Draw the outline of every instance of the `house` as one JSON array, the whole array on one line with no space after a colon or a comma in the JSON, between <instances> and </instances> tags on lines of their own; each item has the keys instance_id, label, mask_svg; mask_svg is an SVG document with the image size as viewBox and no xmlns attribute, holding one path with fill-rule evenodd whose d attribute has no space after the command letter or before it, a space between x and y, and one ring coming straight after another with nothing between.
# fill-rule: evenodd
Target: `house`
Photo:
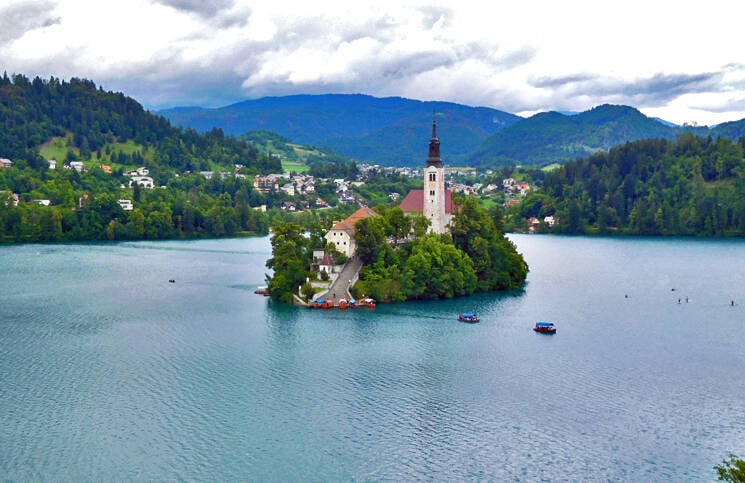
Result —
<instances>
[{"instance_id":1,"label":"house","mask_svg":"<svg viewBox=\"0 0 745 483\"><path fill-rule=\"evenodd\" d=\"M256 190L262 193L266 193L275 192L279 190L279 186L275 177L271 176L256 176L254 179L253 185Z\"/></svg>"},{"instance_id":2,"label":"house","mask_svg":"<svg viewBox=\"0 0 745 483\"><path fill-rule=\"evenodd\" d=\"M128 187L132 187L134 183L138 184L140 187L147 188L154 188L154 181L151 177L147 176L132 176Z\"/></svg>"},{"instance_id":3,"label":"house","mask_svg":"<svg viewBox=\"0 0 745 483\"><path fill-rule=\"evenodd\" d=\"M52 160L48 160L48 169L53 170L57 169L56 168L57 161L54 159L50 159Z\"/></svg>"},{"instance_id":4,"label":"house","mask_svg":"<svg viewBox=\"0 0 745 483\"><path fill-rule=\"evenodd\" d=\"M133 209L133 204L131 200L125 199L119 199L118 202L122 209L126 211L132 211Z\"/></svg>"},{"instance_id":5,"label":"house","mask_svg":"<svg viewBox=\"0 0 745 483\"><path fill-rule=\"evenodd\" d=\"M323 257L319 263L319 272L325 272L329 275L331 275L333 271L334 261L332 257L328 253L324 253Z\"/></svg>"},{"instance_id":6,"label":"house","mask_svg":"<svg viewBox=\"0 0 745 483\"><path fill-rule=\"evenodd\" d=\"M540 225L540 221L538 218L534 217L530 217L528 220L528 229L530 233L534 233L539 230Z\"/></svg>"},{"instance_id":7,"label":"house","mask_svg":"<svg viewBox=\"0 0 745 483\"><path fill-rule=\"evenodd\" d=\"M13 165L12 161L6 158L0 158L0 168L9 168Z\"/></svg>"},{"instance_id":8,"label":"house","mask_svg":"<svg viewBox=\"0 0 745 483\"><path fill-rule=\"evenodd\" d=\"M288 195L290 196L294 196L295 194L295 187L293 183L292 182L288 182L281 187L280 190L284 192Z\"/></svg>"},{"instance_id":9,"label":"house","mask_svg":"<svg viewBox=\"0 0 745 483\"><path fill-rule=\"evenodd\" d=\"M51 205L51 201L48 199L35 199L31 201L40 205L46 206L50 206Z\"/></svg>"},{"instance_id":10,"label":"house","mask_svg":"<svg viewBox=\"0 0 745 483\"><path fill-rule=\"evenodd\" d=\"M148 176L149 174L149 169L145 167L138 167L136 171L137 175L142 176Z\"/></svg>"},{"instance_id":11,"label":"house","mask_svg":"<svg viewBox=\"0 0 745 483\"><path fill-rule=\"evenodd\" d=\"M344 220L336 222L325 236L328 243L332 243L338 251L349 257L353 256L356 251L356 244L354 238L355 230L355 226L357 222L367 217L378 216L372 209L363 206Z\"/></svg>"},{"instance_id":12,"label":"house","mask_svg":"<svg viewBox=\"0 0 745 483\"><path fill-rule=\"evenodd\" d=\"M110 174L112 173L112 169L110 165L100 165L101 168L105 173Z\"/></svg>"},{"instance_id":13,"label":"house","mask_svg":"<svg viewBox=\"0 0 745 483\"><path fill-rule=\"evenodd\" d=\"M553 227L555 223L555 219L554 216L545 216L543 222L550 228L552 228Z\"/></svg>"},{"instance_id":14,"label":"house","mask_svg":"<svg viewBox=\"0 0 745 483\"><path fill-rule=\"evenodd\" d=\"M440 142L436 130L436 123L433 119L432 136L429 143L429 155L424 172L424 190L411 190L401 203L400 207L406 214L421 213L430 221L429 231L435 233L442 234L449 230L449 226L453 217L454 210L451 190L445 189L444 175L445 171L440 154Z\"/></svg>"},{"instance_id":15,"label":"house","mask_svg":"<svg viewBox=\"0 0 745 483\"><path fill-rule=\"evenodd\" d=\"M83 162L79 161L70 161L68 164L69 168L74 170L78 172L82 172L84 170L84 166Z\"/></svg>"}]
</instances>

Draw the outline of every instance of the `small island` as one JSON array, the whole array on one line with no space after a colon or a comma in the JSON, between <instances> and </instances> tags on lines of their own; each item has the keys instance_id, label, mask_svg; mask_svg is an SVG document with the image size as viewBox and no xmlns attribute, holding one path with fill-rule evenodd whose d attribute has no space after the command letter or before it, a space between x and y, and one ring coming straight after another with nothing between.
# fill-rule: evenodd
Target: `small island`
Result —
<instances>
[{"instance_id":1,"label":"small island","mask_svg":"<svg viewBox=\"0 0 745 483\"><path fill-rule=\"evenodd\" d=\"M335 301L348 297L370 297L382 302L402 302L408 300L429 300L470 295L477 292L518 289L524 284L528 271L527 264L512 242L505 237L502 227L502 215L498 206L489 211L474 197L455 195L445 188L443 163L440 154L440 142L433 122L423 189L411 191L399 206L370 208L364 206L346 219L334 223L326 233L319 227L309 230L293 222L281 223L272 230L271 240L273 255L265 264L275 272L268 282L268 290L273 299L288 303L308 303L321 297ZM341 290L317 289L314 280L329 280L337 263L345 266L339 270L346 282ZM324 264L317 262L320 249ZM350 266L355 268L349 276Z\"/></svg>"}]
</instances>

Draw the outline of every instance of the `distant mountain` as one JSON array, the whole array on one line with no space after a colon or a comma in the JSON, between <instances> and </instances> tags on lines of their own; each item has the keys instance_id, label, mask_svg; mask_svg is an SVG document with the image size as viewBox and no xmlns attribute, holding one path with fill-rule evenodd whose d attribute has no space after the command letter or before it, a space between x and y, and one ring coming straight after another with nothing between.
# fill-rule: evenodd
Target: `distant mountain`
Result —
<instances>
[{"instance_id":1,"label":"distant mountain","mask_svg":"<svg viewBox=\"0 0 745 483\"><path fill-rule=\"evenodd\" d=\"M426 102L395 97L379 98L363 95L332 95L300 95L262 98L213 109L186 107L163 110L158 113L177 125L188 127L204 132L216 127L221 128L226 134L237 135L261 129L274 131L296 143L326 147L359 160L384 165L421 165L426 158L433 112L438 122L438 134L442 140L444 157L449 165L463 164L471 152L493 133L523 119L518 116L494 109L468 106L445 102Z\"/></svg>"},{"instance_id":2,"label":"distant mountain","mask_svg":"<svg viewBox=\"0 0 745 483\"><path fill-rule=\"evenodd\" d=\"M468 164L475 166L491 166L509 164L541 165L555 162L562 162L590 155L630 141L652 138L675 139L676 129L646 116L630 106L602 105L587 111L569 116L555 112L540 113L498 131L488 138L468 159Z\"/></svg>"},{"instance_id":3,"label":"distant mountain","mask_svg":"<svg viewBox=\"0 0 745 483\"><path fill-rule=\"evenodd\" d=\"M745 137L745 119L723 123L716 126L711 129L711 133L713 137L718 137L729 138L734 140L738 140L743 137Z\"/></svg>"}]
</instances>

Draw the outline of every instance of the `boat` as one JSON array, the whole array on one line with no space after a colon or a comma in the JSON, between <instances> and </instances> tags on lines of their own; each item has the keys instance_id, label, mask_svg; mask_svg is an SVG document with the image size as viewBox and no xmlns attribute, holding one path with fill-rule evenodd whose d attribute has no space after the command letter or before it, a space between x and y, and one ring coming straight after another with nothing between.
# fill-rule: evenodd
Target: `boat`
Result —
<instances>
[{"instance_id":1,"label":"boat","mask_svg":"<svg viewBox=\"0 0 745 483\"><path fill-rule=\"evenodd\" d=\"M344 310L348 308L349 304L349 302L344 298L343 298L339 300L338 304L338 308Z\"/></svg>"},{"instance_id":2,"label":"boat","mask_svg":"<svg viewBox=\"0 0 745 483\"><path fill-rule=\"evenodd\" d=\"M552 322L537 322L533 330L540 333L552 334L556 333L556 328Z\"/></svg>"},{"instance_id":3,"label":"boat","mask_svg":"<svg viewBox=\"0 0 745 483\"><path fill-rule=\"evenodd\" d=\"M458 320L462 322L476 323L480 321L479 317L474 313L460 313L458 316Z\"/></svg>"},{"instance_id":4,"label":"boat","mask_svg":"<svg viewBox=\"0 0 745 483\"><path fill-rule=\"evenodd\" d=\"M256 294L267 296L269 295L268 286L260 286L253 292Z\"/></svg>"},{"instance_id":5,"label":"boat","mask_svg":"<svg viewBox=\"0 0 745 483\"><path fill-rule=\"evenodd\" d=\"M328 309L333 308L334 305L332 300L323 299L319 299L315 301L308 304L308 307L311 308L324 309Z\"/></svg>"},{"instance_id":6,"label":"boat","mask_svg":"<svg viewBox=\"0 0 745 483\"><path fill-rule=\"evenodd\" d=\"M376 306L376 301L372 298L367 297L369 298L364 298L359 301L359 306L361 306L371 308L375 308Z\"/></svg>"}]
</instances>

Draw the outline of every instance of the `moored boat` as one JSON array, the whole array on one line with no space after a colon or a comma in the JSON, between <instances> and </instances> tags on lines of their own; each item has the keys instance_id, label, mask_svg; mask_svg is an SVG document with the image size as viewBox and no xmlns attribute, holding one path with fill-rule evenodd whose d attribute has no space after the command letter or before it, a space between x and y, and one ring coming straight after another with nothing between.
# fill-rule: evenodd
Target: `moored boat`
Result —
<instances>
[{"instance_id":1,"label":"moored boat","mask_svg":"<svg viewBox=\"0 0 745 483\"><path fill-rule=\"evenodd\" d=\"M458 317L458 320L462 322L475 323L479 322L480 320L478 316L474 313L460 313Z\"/></svg>"},{"instance_id":2,"label":"moored boat","mask_svg":"<svg viewBox=\"0 0 745 483\"><path fill-rule=\"evenodd\" d=\"M536 322L535 326L533 330L540 333L552 334L556 333L556 328L552 322Z\"/></svg>"},{"instance_id":3,"label":"moored boat","mask_svg":"<svg viewBox=\"0 0 745 483\"><path fill-rule=\"evenodd\" d=\"M376 301L372 298L367 297L369 298L364 298L359 301L359 306L361 306L371 308L375 308L376 304Z\"/></svg>"},{"instance_id":4,"label":"moored boat","mask_svg":"<svg viewBox=\"0 0 745 483\"><path fill-rule=\"evenodd\" d=\"M343 298L339 300L338 304L338 308L344 310L348 308L349 304L349 302L344 298Z\"/></svg>"}]
</instances>

